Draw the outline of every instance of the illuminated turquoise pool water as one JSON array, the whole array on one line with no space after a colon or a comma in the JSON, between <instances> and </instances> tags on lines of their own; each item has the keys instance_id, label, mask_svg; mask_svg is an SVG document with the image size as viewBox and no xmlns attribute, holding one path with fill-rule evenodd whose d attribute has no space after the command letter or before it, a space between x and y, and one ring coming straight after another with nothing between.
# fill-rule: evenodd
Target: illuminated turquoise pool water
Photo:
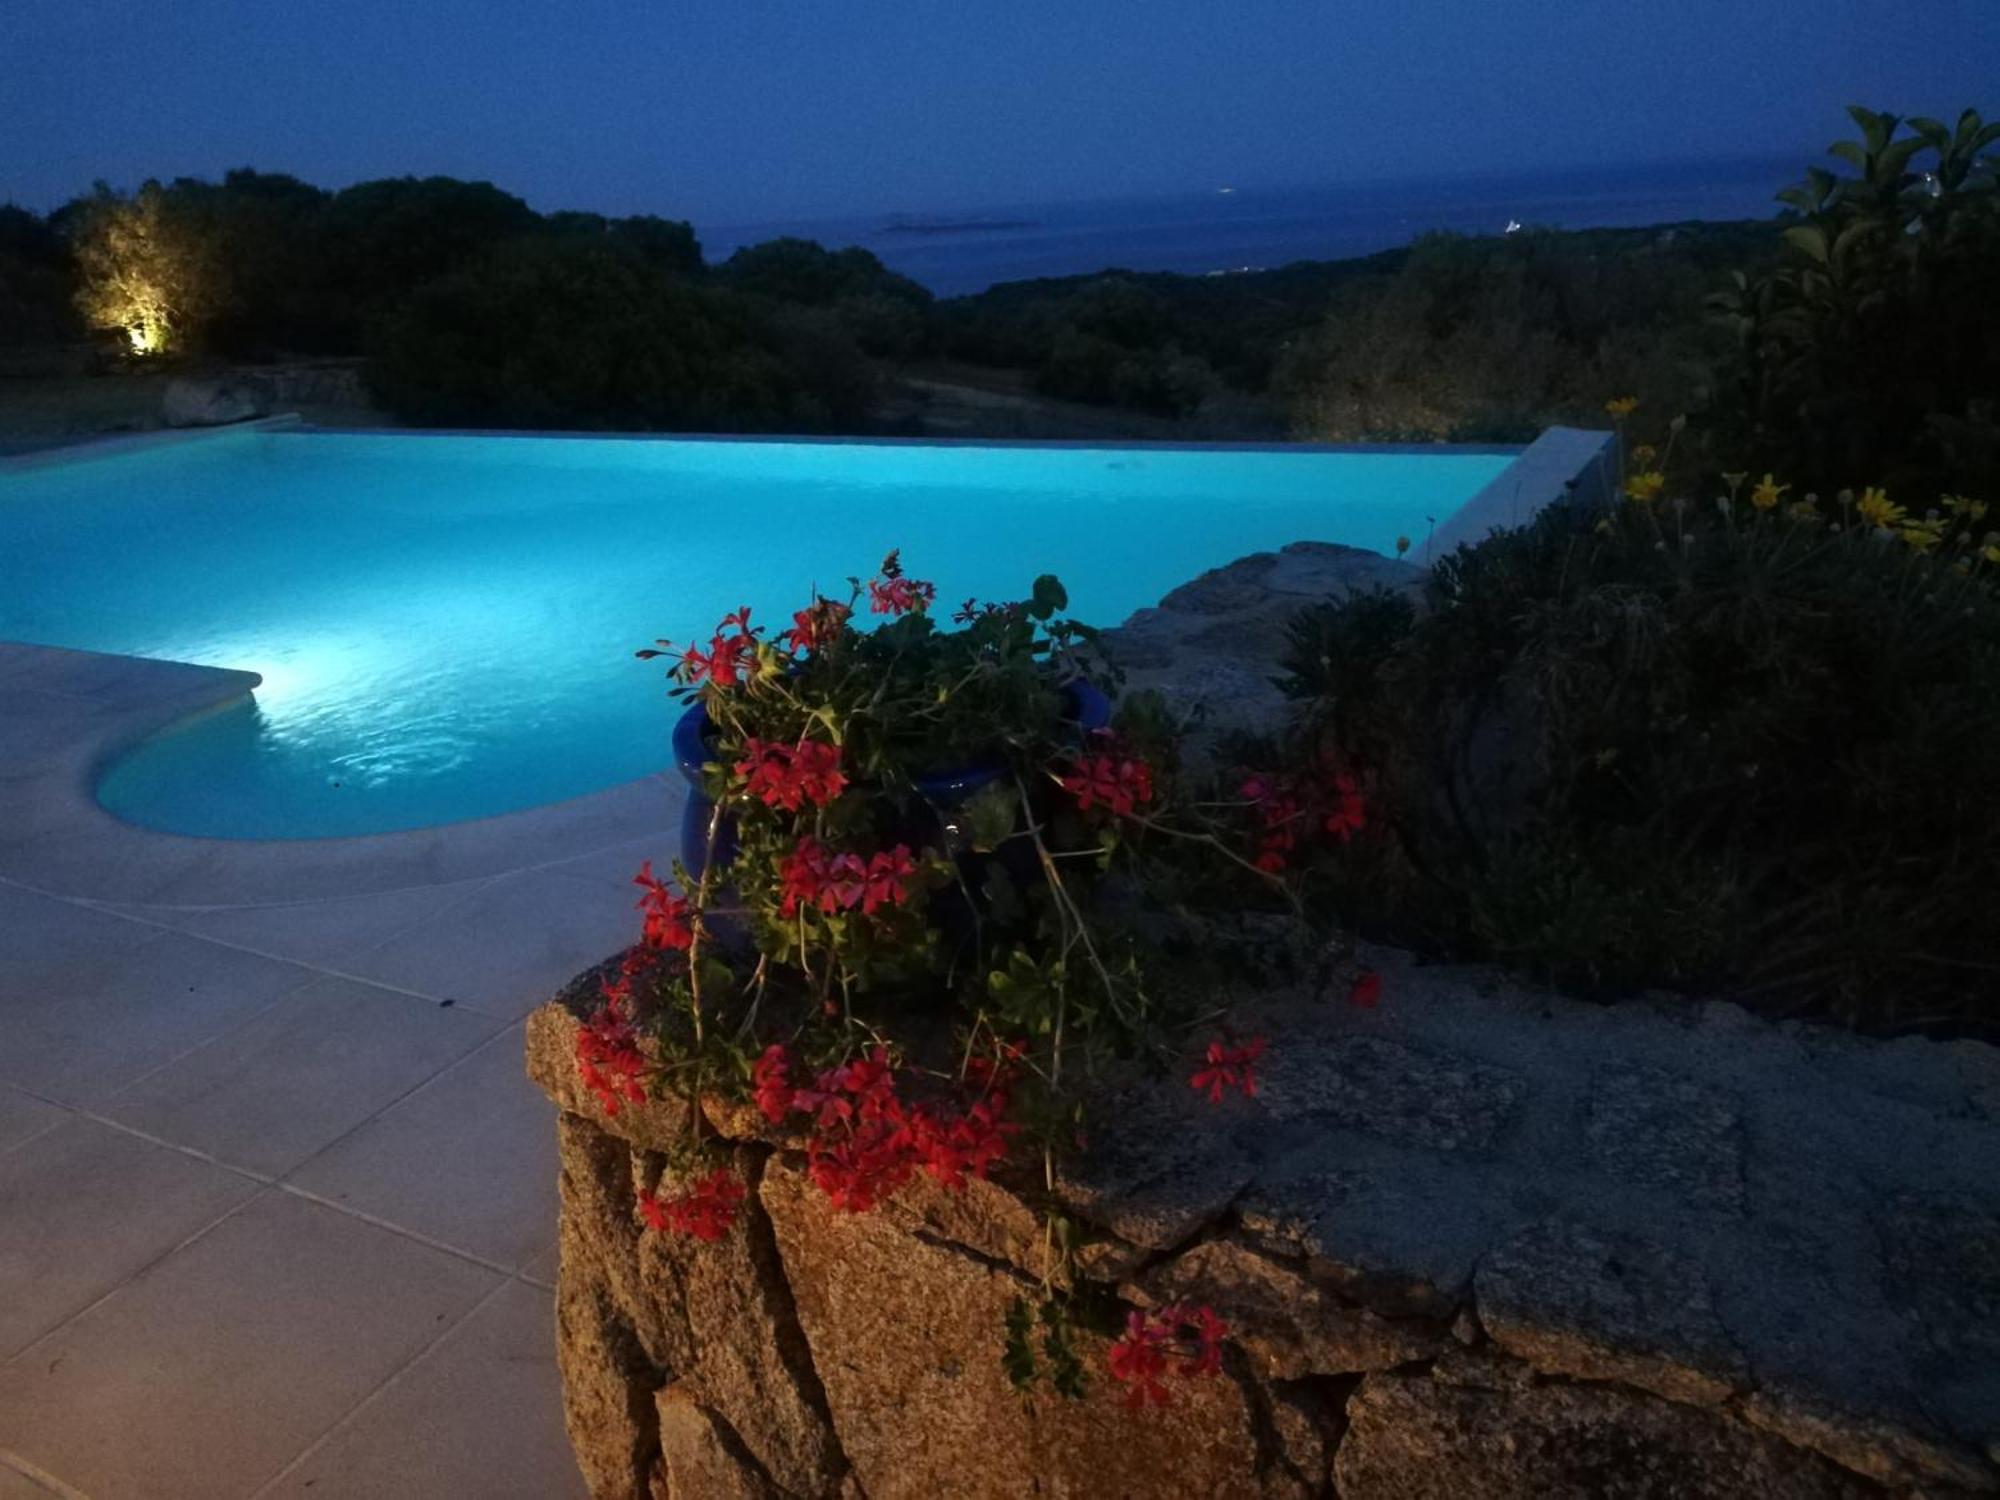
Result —
<instances>
[{"instance_id":1,"label":"illuminated turquoise pool water","mask_svg":"<svg viewBox=\"0 0 2000 1500\"><path fill-rule=\"evenodd\" d=\"M320 837L413 828L507 812L597 790L664 767L672 712L660 666L631 655L659 635L684 641L742 603L781 624L815 583L833 592L898 546L913 574L937 581L941 600L1018 598L1040 571L1062 576L1078 618L1111 625L1212 565L1305 538L1391 551L1397 535L1420 539L1508 464L1506 453L1052 447L344 434L267 429L29 468L0 466L0 638L256 670L265 679L252 701L155 738L109 768L98 797L116 815L147 828L231 838Z\"/></svg>"}]
</instances>

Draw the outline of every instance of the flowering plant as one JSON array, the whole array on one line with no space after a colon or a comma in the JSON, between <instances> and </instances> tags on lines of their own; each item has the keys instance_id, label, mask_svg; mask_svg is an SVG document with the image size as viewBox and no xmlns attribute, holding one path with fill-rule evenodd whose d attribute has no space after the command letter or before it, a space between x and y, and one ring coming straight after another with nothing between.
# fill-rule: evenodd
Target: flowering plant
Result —
<instances>
[{"instance_id":1,"label":"flowering plant","mask_svg":"<svg viewBox=\"0 0 2000 1500\"><path fill-rule=\"evenodd\" d=\"M1002 1365L1020 1386L1045 1375L1059 1392L1080 1395L1086 1382L1071 1339L1073 1318L1116 1334L1116 1308L1085 1306L1068 1258L1073 1232L1053 1196L1056 1156L1084 1143L1080 1076L1096 1051L1151 1055L1215 1105L1254 1094L1264 1039L1186 1039L1148 981L1151 940L1130 899L1159 868L1229 897L1250 886L1289 900L1284 849L1349 839L1368 822L1360 782L1332 765L1286 779L1231 777L1218 797L1196 799L1178 765L1175 728L1155 705L1128 703L1114 721L1094 683L1115 681L1093 629L1067 617L1063 586L1046 575L1018 602L966 602L940 627L934 585L908 576L893 551L871 579L852 579L843 598L817 593L775 630L740 608L693 646L661 642L639 655L665 661L698 740L694 832L670 881L641 869L642 940L604 982L601 1005L578 1031L577 1069L606 1112L660 1095L739 1101L774 1139L804 1151L808 1177L839 1210L866 1212L921 1174L949 1190L1000 1171L1045 1208L1040 1314L1023 1302L1008 1320ZM691 1106L683 1146L638 1210L658 1232L714 1241L729 1233L746 1192ZM1164 1399L1159 1373L1213 1374L1225 1328L1210 1308L1183 1307L1142 1320L1112 1345L1110 1374L1142 1403Z\"/></svg>"}]
</instances>

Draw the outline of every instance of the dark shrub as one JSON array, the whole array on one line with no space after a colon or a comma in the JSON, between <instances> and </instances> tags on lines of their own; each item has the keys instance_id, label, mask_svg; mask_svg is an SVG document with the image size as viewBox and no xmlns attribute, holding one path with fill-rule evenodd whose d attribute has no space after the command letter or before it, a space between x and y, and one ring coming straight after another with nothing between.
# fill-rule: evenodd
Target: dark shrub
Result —
<instances>
[{"instance_id":1,"label":"dark shrub","mask_svg":"<svg viewBox=\"0 0 2000 1500\"><path fill-rule=\"evenodd\" d=\"M657 268L686 276L697 276L704 270L704 261L697 236L690 223L646 215L614 219L588 212L564 211L546 215L542 225L548 232L588 240L607 240Z\"/></svg>"},{"instance_id":2,"label":"dark shrub","mask_svg":"<svg viewBox=\"0 0 2000 1500\"><path fill-rule=\"evenodd\" d=\"M0 204L0 346L51 343L76 336L81 331L74 307L73 270L67 248L56 231L35 214L10 204Z\"/></svg>"},{"instance_id":3,"label":"dark shrub","mask_svg":"<svg viewBox=\"0 0 2000 1500\"><path fill-rule=\"evenodd\" d=\"M384 323L370 371L370 385L388 408L409 420L450 425L616 429L741 430L818 427L855 420L870 388L821 329L780 327L747 303L701 287L608 239L563 236L518 240L423 288Z\"/></svg>"},{"instance_id":4,"label":"dark shrub","mask_svg":"<svg viewBox=\"0 0 2000 1500\"><path fill-rule=\"evenodd\" d=\"M1394 267L1337 287L1322 320L1289 344L1274 381L1301 436L1326 441L1518 441L1553 422L1601 422L1604 391L1630 391L1656 410L1678 411L1707 400L1711 368L1728 354L1729 337L1707 320L1703 304L1721 267L1741 267L1769 254L1772 230L1711 226L1698 231L1533 232L1502 238L1426 235Z\"/></svg>"},{"instance_id":5,"label":"dark shrub","mask_svg":"<svg viewBox=\"0 0 2000 1500\"><path fill-rule=\"evenodd\" d=\"M349 322L351 338L425 284L463 266L511 238L538 230L542 221L524 201L489 184L441 177L407 177L358 183L334 195L325 213L321 246L330 293Z\"/></svg>"},{"instance_id":6,"label":"dark shrub","mask_svg":"<svg viewBox=\"0 0 2000 1500\"><path fill-rule=\"evenodd\" d=\"M1966 110L1955 123L1897 117L1857 107L1849 110L1862 135L1830 149L1852 174L1810 168L1805 181L1780 195L1790 211L1781 263L1761 275L1737 274L1713 305L1735 346L1714 427L1724 456L1751 455L1804 483L1833 484L1864 473L1896 489L1957 483L1989 494L2000 481L2000 304L1991 294L2000 266L2000 126Z\"/></svg>"},{"instance_id":7,"label":"dark shrub","mask_svg":"<svg viewBox=\"0 0 2000 1500\"><path fill-rule=\"evenodd\" d=\"M783 237L739 249L715 272L719 283L775 308L812 309L828 315L860 350L871 356L899 362L913 357L927 345L932 293L908 278L888 270L872 252L856 247L831 252L815 242L793 237Z\"/></svg>"},{"instance_id":8,"label":"dark shrub","mask_svg":"<svg viewBox=\"0 0 2000 1500\"><path fill-rule=\"evenodd\" d=\"M1605 996L1658 986L1730 994L1765 1011L1819 1013L1875 1029L2000 1023L2000 795L2000 608L1977 534L1929 555L1847 515L1839 528L1777 511L1655 510L1628 502L1614 515L1555 507L1530 526L1463 550L1437 566L1421 619L1371 596L1313 609L1295 627L1289 685L1314 729L1382 778L1402 857L1368 889L1342 892L1368 923L1463 954L1517 962L1582 992Z\"/></svg>"}]
</instances>

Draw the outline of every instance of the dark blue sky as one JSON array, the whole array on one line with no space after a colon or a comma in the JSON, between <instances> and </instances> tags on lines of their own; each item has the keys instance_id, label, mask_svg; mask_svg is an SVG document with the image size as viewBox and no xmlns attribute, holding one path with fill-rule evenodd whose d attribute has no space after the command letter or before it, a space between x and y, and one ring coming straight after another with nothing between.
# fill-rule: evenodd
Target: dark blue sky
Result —
<instances>
[{"instance_id":1,"label":"dark blue sky","mask_svg":"<svg viewBox=\"0 0 2000 1500\"><path fill-rule=\"evenodd\" d=\"M0 0L0 196L45 209L103 177L120 184L249 164L332 185L403 172L488 177L544 208L653 211L714 223L819 213L936 210L1237 185L1310 184L1586 163L1815 153L1843 130L1850 99L1917 114L2000 107L2000 4L1993 0L1687 0L1671 3L1591 0Z\"/></svg>"}]
</instances>

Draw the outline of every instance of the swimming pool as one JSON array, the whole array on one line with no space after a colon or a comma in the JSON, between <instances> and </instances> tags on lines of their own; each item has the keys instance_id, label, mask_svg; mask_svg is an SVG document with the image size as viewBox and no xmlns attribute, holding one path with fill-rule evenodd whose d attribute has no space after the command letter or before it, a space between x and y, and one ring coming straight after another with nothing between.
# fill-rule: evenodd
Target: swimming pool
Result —
<instances>
[{"instance_id":1,"label":"swimming pool","mask_svg":"<svg viewBox=\"0 0 2000 1500\"><path fill-rule=\"evenodd\" d=\"M1509 464L1505 451L1387 452L348 434L265 428L32 467L0 466L0 638L254 670L265 679L253 699L152 739L111 765L97 788L103 806L143 828L229 838L325 837L416 828L512 811L601 789L665 767L673 712L660 664L635 661L633 650L663 636L684 642L746 602L762 621L785 621L814 584L836 593L898 546L911 573L937 582L940 601L1019 598L1040 571L1063 578L1077 618L1110 626L1211 566L1300 539L1339 541L1390 553L1399 534L1419 541Z\"/></svg>"}]
</instances>

